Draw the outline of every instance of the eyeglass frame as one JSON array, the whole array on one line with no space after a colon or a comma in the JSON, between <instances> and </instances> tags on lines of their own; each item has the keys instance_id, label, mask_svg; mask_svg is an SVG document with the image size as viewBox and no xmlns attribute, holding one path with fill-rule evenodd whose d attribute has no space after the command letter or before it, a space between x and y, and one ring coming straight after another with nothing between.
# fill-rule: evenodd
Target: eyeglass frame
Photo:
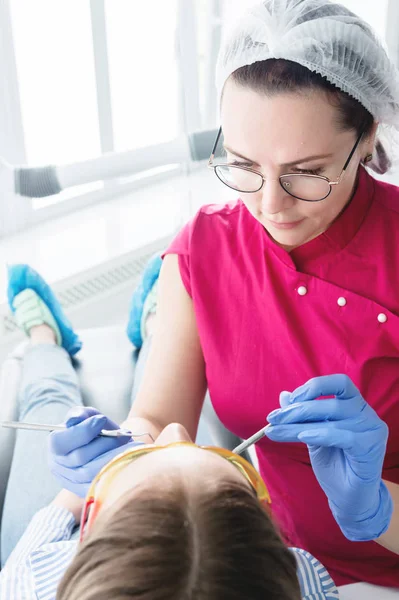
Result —
<instances>
[{"instance_id":1,"label":"eyeglass frame","mask_svg":"<svg viewBox=\"0 0 399 600\"><path fill-rule=\"evenodd\" d=\"M80 527L80 543L82 543L87 532L91 529L101 507L101 500L95 496L95 489L101 479L107 473L113 472L113 476L108 482L108 486L114 477L119 473L120 469L131 462L136 458L166 448L177 447L181 446L198 448L210 451L224 458L236 467L249 483L256 493L260 503L267 505L271 505L271 499L266 485L259 473L250 463L241 456L229 450L214 446L199 446L192 442L175 442L165 445L145 444L131 448L115 457L105 465L93 479L88 490L82 512Z\"/></svg>"},{"instance_id":2,"label":"eyeglass frame","mask_svg":"<svg viewBox=\"0 0 399 600\"><path fill-rule=\"evenodd\" d=\"M339 185L342 181L351 160L365 132L363 128L355 143L351 151L337 180L333 181L326 177L321 175L316 175L304 173L290 173L282 174L278 177L281 188L292 197L305 202L319 202L324 200L332 193L332 186ZM222 127L220 127L208 162L208 167L213 169L217 177L224 185L241 193L256 193L262 189L266 181L266 179L262 173L252 168L229 163L223 164L213 164L213 162L216 150L222 131ZM329 191L327 195L318 200L310 200L298 197L288 191L283 185L281 178L286 177L297 177L300 176L323 180L329 184ZM223 166L238 169L253 173L261 177L262 183L258 189L250 192L240 190L229 185L219 177L216 169Z\"/></svg>"}]
</instances>

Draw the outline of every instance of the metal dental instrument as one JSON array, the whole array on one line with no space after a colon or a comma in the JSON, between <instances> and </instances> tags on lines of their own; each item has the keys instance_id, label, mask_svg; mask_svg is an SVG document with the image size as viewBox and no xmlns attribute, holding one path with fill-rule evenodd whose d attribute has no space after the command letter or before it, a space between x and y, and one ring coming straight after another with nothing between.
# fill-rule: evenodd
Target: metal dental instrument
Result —
<instances>
[{"instance_id":1,"label":"metal dental instrument","mask_svg":"<svg viewBox=\"0 0 399 600\"><path fill-rule=\"evenodd\" d=\"M50 432L55 431L61 431L67 429L65 425L58 425L40 424L11 421L9 422L1 422L0 425L3 427L17 429L35 430L40 431L46 431ZM134 434L128 430L124 429L111 430L107 430L103 429L99 435L103 437L118 437L131 436L134 438L142 437L148 435L154 443L154 439L150 433L142 433Z\"/></svg>"},{"instance_id":2,"label":"metal dental instrument","mask_svg":"<svg viewBox=\"0 0 399 600\"><path fill-rule=\"evenodd\" d=\"M246 440L244 441L232 450L233 453L237 454L241 454L252 445L256 443L263 438L265 434L265 430L269 427L270 427L270 424L269 424L254 434Z\"/></svg>"}]
</instances>

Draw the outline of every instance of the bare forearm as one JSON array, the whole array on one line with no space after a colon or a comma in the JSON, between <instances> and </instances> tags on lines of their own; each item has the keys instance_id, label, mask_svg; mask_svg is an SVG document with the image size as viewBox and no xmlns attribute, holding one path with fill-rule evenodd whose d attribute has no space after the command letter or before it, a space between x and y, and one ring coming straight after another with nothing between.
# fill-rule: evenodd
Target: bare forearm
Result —
<instances>
[{"instance_id":1,"label":"bare forearm","mask_svg":"<svg viewBox=\"0 0 399 600\"><path fill-rule=\"evenodd\" d=\"M386 533L376 540L375 541L392 552L399 554L399 485L388 481L384 481L392 497L394 505L394 509L392 519L389 528Z\"/></svg>"},{"instance_id":2,"label":"bare forearm","mask_svg":"<svg viewBox=\"0 0 399 600\"><path fill-rule=\"evenodd\" d=\"M152 341L139 391L134 401L129 415L124 425L129 427L135 433L139 429L145 432L149 431L155 440L165 427L172 423L179 423L185 427L192 439L195 439L207 385L205 370L205 364L196 323L196 319L192 301L182 283L177 256L171 255L165 257L159 280L159 298L157 315L152 337Z\"/></svg>"},{"instance_id":3,"label":"bare forearm","mask_svg":"<svg viewBox=\"0 0 399 600\"><path fill-rule=\"evenodd\" d=\"M133 438L139 441L146 443L150 443L157 438L164 426L157 422L153 419L151 419L135 416L131 411L127 419L122 423L121 427L129 429L133 433ZM149 434L145 436L139 434L144 434Z\"/></svg>"}]
</instances>

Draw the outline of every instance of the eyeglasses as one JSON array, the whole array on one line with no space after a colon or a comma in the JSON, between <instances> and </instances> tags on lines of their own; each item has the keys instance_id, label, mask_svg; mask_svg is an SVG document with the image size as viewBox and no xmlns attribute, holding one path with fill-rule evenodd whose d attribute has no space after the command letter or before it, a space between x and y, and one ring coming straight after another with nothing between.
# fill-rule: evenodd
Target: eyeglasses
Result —
<instances>
[{"instance_id":1,"label":"eyeglasses","mask_svg":"<svg viewBox=\"0 0 399 600\"><path fill-rule=\"evenodd\" d=\"M82 542L87 532L91 529L112 482L118 473L128 464L140 457L166 448L177 447L191 447L200 448L211 452L218 455L227 460L237 468L254 489L260 502L270 504L271 502L270 496L266 486L260 475L250 463L240 456L230 451L223 448L208 446L198 446L191 442L175 442L165 446L147 445L138 446L122 453L105 465L93 480L88 492L82 514L80 529L80 541Z\"/></svg>"},{"instance_id":2,"label":"eyeglasses","mask_svg":"<svg viewBox=\"0 0 399 600\"><path fill-rule=\"evenodd\" d=\"M345 174L347 168L363 136L364 130L358 137L347 159L339 177L335 182L326 177L317 175L302 173L290 173L279 175L279 182L284 191L293 197L308 202L318 202L327 198L330 194L333 186L340 184ZM220 127L208 164L208 168L213 168L219 180L227 186L242 193L254 193L261 190L266 180L260 172L244 166L238 166L234 164L214 164L214 157L222 131Z\"/></svg>"}]
</instances>

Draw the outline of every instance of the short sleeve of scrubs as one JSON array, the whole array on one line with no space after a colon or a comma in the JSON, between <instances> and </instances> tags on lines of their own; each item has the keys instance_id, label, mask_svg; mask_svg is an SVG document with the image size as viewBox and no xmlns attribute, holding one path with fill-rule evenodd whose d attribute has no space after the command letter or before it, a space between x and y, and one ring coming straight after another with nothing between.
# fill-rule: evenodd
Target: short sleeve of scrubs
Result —
<instances>
[{"instance_id":1,"label":"short sleeve of scrubs","mask_svg":"<svg viewBox=\"0 0 399 600\"><path fill-rule=\"evenodd\" d=\"M174 254L178 255L179 269L183 284L190 297L192 297L192 293L190 271L190 251L192 235L196 225L199 214L197 214L194 218L185 225L178 233L164 253L162 257L170 254Z\"/></svg>"}]
</instances>

